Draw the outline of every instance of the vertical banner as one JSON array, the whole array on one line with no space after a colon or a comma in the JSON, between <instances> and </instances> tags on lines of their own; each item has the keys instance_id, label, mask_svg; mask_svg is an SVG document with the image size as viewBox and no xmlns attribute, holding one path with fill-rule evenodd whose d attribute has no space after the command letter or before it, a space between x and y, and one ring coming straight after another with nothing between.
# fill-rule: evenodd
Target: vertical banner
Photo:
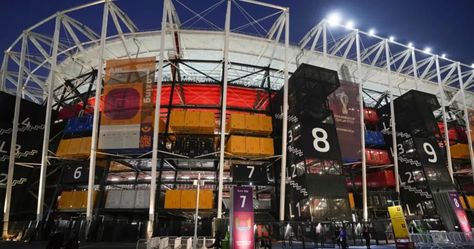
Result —
<instances>
[{"instance_id":1,"label":"vertical banner","mask_svg":"<svg viewBox=\"0 0 474 249\"><path fill-rule=\"evenodd\" d=\"M153 121L153 88L155 77L155 57L147 57L145 58L110 60L106 61L106 69L103 98L104 104L104 108L101 114L101 122L99 138L99 149L106 150L148 150L152 147Z\"/></svg>"},{"instance_id":2,"label":"vertical banner","mask_svg":"<svg viewBox=\"0 0 474 249\"><path fill-rule=\"evenodd\" d=\"M468 235L468 239L472 240L472 235L471 230L470 223L465 212L464 208L463 208L459 199L458 193L454 191L450 191L452 192L449 192L449 199L457 219L462 232L464 232L467 237Z\"/></svg>"},{"instance_id":3,"label":"vertical banner","mask_svg":"<svg viewBox=\"0 0 474 249\"><path fill-rule=\"evenodd\" d=\"M361 138L360 121L359 87L358 84L346 81L340 81L340 87L334 91L331 95L328 96L329 105L334 115L338 138L341 151L341 155L344 162L351 162L361 160L361 149L360 142Z\"/></svg>"},{"instance_id":4,"label":"vertical banner","mask_svg":"<svg viewBox=\"0 0 474 249\"><path fill-rule=\"evenodd\" d=\"M230 240L232 244L231 248L236 249L253 249L255 241L254 240L254 221L253 198L253 191L252 187L246 186L233 186L231 193L231 199L230 222L231 226L230 233Z\"/></svg>"},{"instance_id":5,"label":"vertical banner","mask_svg":"<svg viewBox=\"0 0 474 249\"><path fill-rule=\"evenodd\" d=\"M405 218L402 207L400 206L390 206L392 207L388 207L388 209L390 217L392 224L393 231L396 243L396 248L414 248L414 246L410 241L409 237L409 233Z\"/></svg>"}]
</instances>

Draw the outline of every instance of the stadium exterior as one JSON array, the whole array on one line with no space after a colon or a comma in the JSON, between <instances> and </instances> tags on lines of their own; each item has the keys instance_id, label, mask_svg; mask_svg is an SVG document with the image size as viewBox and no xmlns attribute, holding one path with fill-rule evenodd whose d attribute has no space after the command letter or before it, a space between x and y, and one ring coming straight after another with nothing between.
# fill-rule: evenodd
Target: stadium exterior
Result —
<instances>
[{"instance_id":1,"label":"stadium exterior","mask_svg":"<svg viewBox=\"0 0 474 249\"><path fill-rule=\"evenodd\" d=\"M20 98L47 106L47 112L44 137L48 139L52 107L59 101L63 83L96 69L98 77L91 90L96 92L96 99L100 98L101 83L105 61L111 59L157 56L157 77L158 86L172 74L165 65L177 59L186 63L187 69L183 67L182 72L189 79L197 82L212 78L223 80L223 98L225 103L227 81L249 87L258 86L268 77L272 89L279 90L288 82L288 74L296 69L299 64L305 63L338 71L340 78L360 83L361 103L374 105L379 101L389 100L412 89L435 94L442 106L449 106L464 113L463 117L468 125L467 108L474 107L474 70L471 66L385 38L323 20L312 28L298 44L289 44L290 34L290 9L251 0L234 1L224 0L200 13L192 11L194 20L205 21L214 30L200 29L188 29L180 20L176 6L184 6L180 1L164 0L161 30L141 31L126 14L112 0L94 2L56 13L24 31L5 53L1 70L1 91L17 95L11 145L16 144L16 138ZM249 24L233 29L230 19L231 15L251 5L271 10L273 14L255 19L249 15ZM49 141L44 138L41 164L26 166L41 167L37 214L38 223L44 219L43 204ZM156 187L158 152L156 131L152 155L149 235L151 233L155 210L154 203ZM23 167L15 165L14 146L11 146L4 216L4 234L8 232L11 194L14 167ZM86 26L75 14L86 11L102 12L101 31ZM225 6L226 16L224 29L219 29L204 17L220 5ZM275 22L263 36L245 34L239 31L258 25L260 21L273 18ZM96 144L98 129L99 101L95 101L95 107L90 169L95 169ZM94 186L94 170L90 170L87 221L92 220L92 190ZM220 167L217 217L221 217L222 209L223 167ZM452 178L453 172L449 151L449 141L446 135L448 168ZM365 155L362 159L363 193L367 191L365 179ZM445 107L440 109L447 135L448 131ZM65 91L87 92L89 86L82 86L75 89L69 88ZM394 167L398 192L397 155L394 151ZM281 157L283 175L286 167L286 149ZM367 220L367 197L364 193L364 220ZM471 138L469 142L471 165L474 169ZM280 205L279 220L284 220L284 205ZM224 164L224 150L220 151L220 165ZM225 136L225 122L222 123L220 136ZM395 134L396 117L392 122L392 134ZM280 195L280 203L285 203L285 195ZM282 148L286 148L286 136L284 136ZM283 180L280 184L283 192L286 186ZM284 125L289 114L284 111ZM282 133L286 135L286 124ZM226 104L221 107L225 113ZM396 145L395 137L391 142ZM470 134L469 125L466 132ZM361 139L364 145L364 134Z\"/></svg>"}]
</instances>

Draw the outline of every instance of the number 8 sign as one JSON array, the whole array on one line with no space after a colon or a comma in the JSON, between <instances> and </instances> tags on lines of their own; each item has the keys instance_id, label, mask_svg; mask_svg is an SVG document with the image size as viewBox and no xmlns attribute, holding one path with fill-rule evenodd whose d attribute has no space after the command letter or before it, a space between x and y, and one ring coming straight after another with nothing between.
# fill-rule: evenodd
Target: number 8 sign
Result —
<instances>
[{"instance_id":1,"label":"number 8 sign","mask_svg":"<svg viewBox=\"0 0 474 249\"><path fill-rule=\"evenodd\" d=\"M306 158L311 158L312 157L320 159L340 160L340 150L337 137L336 129L333 124L313 123L308 122L303 124L302 139L302 150Z\"/></svg>"}]
</instances>

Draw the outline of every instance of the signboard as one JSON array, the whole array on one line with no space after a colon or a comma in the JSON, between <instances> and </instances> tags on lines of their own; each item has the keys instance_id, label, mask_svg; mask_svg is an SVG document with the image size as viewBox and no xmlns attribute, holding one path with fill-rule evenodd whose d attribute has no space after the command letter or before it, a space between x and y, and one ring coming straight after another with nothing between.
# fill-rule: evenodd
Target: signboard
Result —
<instances>
[{"instance_id":1,"label":"signboard","mask_svg":"<svg viewBox=\"0 0 474 249\"><path fill-rule=\"evenodd\" d=\"M231 208L230 221L231 225L230 234L230 240L232 244L231 248L236 249L253 249L255 241L254 240L254 223L253 200L253 191L252 187L244 186L234 186L231 191Z\"/></svg>"},{"instance_id":2,"label":"signboard","mask_svg":"<svg viewBox=\"0 0 474 249\"><path fill-rule=\"evenodd\" d=\"M264 185L268 184L270 180L269 173L269 168L265 166L259 165L250 165L234 164L231 168L232 179L234 183L251 183L257 185Z\"/></svg>"},{"instance_id":3,"label":"signboard","mask_svg":"<svg viewBox=\"0 0 474 249\"><path fill-rule=\"evenodd\" d=\"M330 109L332 110L337 131L337 135L339 142L343 161L357 161L361 159L361 147L360 143L361 139L360 118L359 89L358 84L345 81L340 81L340 87L333 92L328 98Z\"/></svg>"},{"instance_id":4,"label":"signboard","mask_svg":"<svg viewBox=\"0 0 474 249\"><path fill-rule=\"evenodd\" d=\"M459 199L458 193L454 191L450 192L449 193L449 199L453 209L456 216L462 232L464 232L466 236L470 236L468 238L470 241L472 238L470 223L465 212L464 208L463 208Z\"/></svg>"},{"instance_id":5,"label":"signboard","mask_svg":"<svg viewBox=\"0 0 474 249\"><path fill-rule=\"evenodd\" d=\"M108 150L140 149L145 150L150 149L152 145L153 123L153 92L155 65L156 57L149 57L145 58L108 60L106 64L106 70L103 99L104 103L104 109L101 114L101 122L99 138L99 149Z\"/></svg>"},{"instance_id":6,"label":"signboard","mask_svg":"<svg viewBox=\"0 0 474 249\"><path fill-rule=\"evenodd\" d=\"M393 231L396 243L396 248L414 248L413 244L409 242L409 233L405 218L402 207L400 206L390 206L392 207L388 207L388 209L390 217L392 224Z\"/></svg>"}]
</instances>

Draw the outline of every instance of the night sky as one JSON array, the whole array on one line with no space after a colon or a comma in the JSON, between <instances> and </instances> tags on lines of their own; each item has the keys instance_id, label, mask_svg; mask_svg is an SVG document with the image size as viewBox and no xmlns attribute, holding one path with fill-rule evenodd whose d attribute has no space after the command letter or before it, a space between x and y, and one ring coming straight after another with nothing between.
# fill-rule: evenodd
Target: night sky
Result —
<instances>
[{"instance_id":1,"label":"night sky","mask_svg":"<svg viewBox=\"0 0 474 249\"><path fill-rule=\"evenodd\" d=\"M391 35L395 36L396 40L406 44L410 41L414 43L416 47L422 49L428 46L432 48L433 52L439 54L446 53L448 58L464 62L469 65L474 62L474 28L474 1L470 0L365 0L266 0L267 2L290 7L291 19L291 43L297 43L307 31L330 13L336 11L342 14L344 20L352 19L358 28L367 31L371 28L375 28L379 36L386 37ZM58 11L89 2L84 0L2 0L0 4L0 21L3 25L3 31L0 37L0 46L3 51L18 37L22 30ZM156 0L119 0L115 3L123 9L141 30L155 30L160 28L162 1ZM77 13L75 17L87 24L94 27L100 27L101 12L100 8L93 8L89 11ZM205 9L218 1L214 0L179 0L197 12ZM222 28L224 24L225 4L221 4L208 18ZM245 3L238 3L257 18L272 13L265 9L259 8ZM238 10L234 6L233 27L236 27L245 20ZM191 16L180 4L173 0L183 22ZM203 26L201 21L196 27Z\"/></svg>"}]
</instances>

